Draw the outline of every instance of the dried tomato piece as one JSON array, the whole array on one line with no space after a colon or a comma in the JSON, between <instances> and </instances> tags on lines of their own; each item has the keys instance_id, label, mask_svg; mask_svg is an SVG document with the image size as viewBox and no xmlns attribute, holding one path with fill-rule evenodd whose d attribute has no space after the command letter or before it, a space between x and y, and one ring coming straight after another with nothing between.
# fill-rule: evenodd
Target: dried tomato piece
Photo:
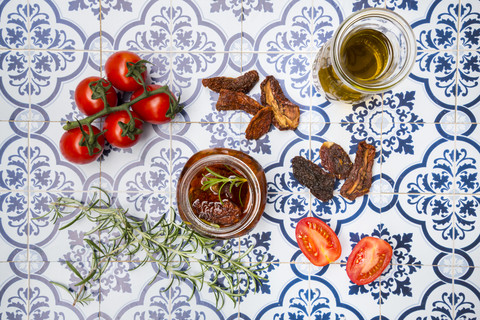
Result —
<instances>
[{"instance_id":1,"label":"dried tomato piece","mask_svg":"<svg viewBox=\"0 0 480 320\"><path fill-rule=\"evenodd\" d=\"M203 86L208 88L218 93L223 89L245 93L248 93L255 85L258 82L259 78L258 72L256 70L252 70L236 78L226 77L216 77L203 79L202 82Z\"/></svg>"},{"instance_id":2,"label":"dried tomato piece","mask_svg":"<svg viewBox=\"0 0 480 320\"><path fill-rule=\"evenodd\" d=\"M199 218L204 220L208 222L224 226L233 224L239 221L242 215L242 210L236 205L232 202L228 200L224 200L223 204L218 201L203 201L200 199L196 199L192 204L192 208L194 212Z\"/></svg>"},{"instance_id":3,"label":"dried tomato piece","mask_svg":"<svg viewBox=\"0 0 480 320\"><path fill-rule=\"evenodd\" d=\"M252 115L256 115L259 110L263 108L256 100L250 97L243 93L229 90L221 89L219 97L216 105L216 109L220 111L237 110L242 110Z\"/></svg>"},{"instance_id":4,"label":"dried tomato piece","mask_svg":"<svg viewBox=\"0 0 480 320\"><path fill-rule=\"evenodd\" d=\"M366 143L365 141L361 141L358 146L353 167L345 182L341 188L340 192L342 196L350 200L353 200L358 197L366 194L369 192L372 182L372 170L375 154L375 147Z\"/></svg>"},{"instance_id":5,"label":"dried tomato piece","mask_svg":"<svg viewBox=\"0 0 480 320\"><path fill-rule=\"evenodd\" d=\"M335 179L333 175L327 172L311 161L300 156L296 156L291 161L292 163L293 175L298 182L309 189L313 195L321 201L326 202L333 198L333 191L335 187Z\"/></svg>"},{"instance_id":6,"label":"dried tomato piece","mask_svg":"<svg viewBox=\"0 0 480 320\"><path fill-rule=\"evenodd\" d=\"M265 80L261 84L261 103L266 106L270 106L273 108L274 114L273 124L280 130L293 130L297 128L299 123L300 113L299 107L286 98L277 79L272 76L267 76Z\"/></svg>"},{"instance_id":7,"label":"dried tomato piece","mask_svg":"<svg viewBox=\"0 0 480 320\"><path fill-rule=\"evenodd\" d=\"M320 149L320 157L322 166L335 176L338 179L346 179L348 176L353 166L352 162L349 156L340 145L332 142L324 142Z\"/></svg>"},{"instance_id":8,"label":"dried tomato piece","mask_svg":"<svg viewBox=\"0 0 480 320\"><path fill-rule=\"evenodd\" d=\"M260 109L257 113L251 120L245 131L246 135L246 139L251 140L256 140L260 138L269 131L272 122L273 116L273 111L271 107L265 107Z\"/></svg>"}]
</instances>

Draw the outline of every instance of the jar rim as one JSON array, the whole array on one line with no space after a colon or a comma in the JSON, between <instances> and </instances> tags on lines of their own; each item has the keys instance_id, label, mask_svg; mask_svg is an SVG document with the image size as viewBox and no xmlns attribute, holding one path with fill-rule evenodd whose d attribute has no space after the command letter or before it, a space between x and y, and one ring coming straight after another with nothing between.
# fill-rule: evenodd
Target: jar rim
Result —
<instances>
[{"instance_id":1,"label":"jar rim","mask_svg":"<svg viewBox=\"0 0 480 320\"><path fill-rule=\"evenodd\" d=\"M352 89L364 93L369 94L377 92L382 92L392 88L408 76L414 66L417 52L415 36L413 31L409 24L403 17L391 10L383 8L367 8L353 14L341 23L340 27L334 32L333 39L332 50L330 50L331 57L334 70L337 75L343 83ZM340 50L342 43L341 39L348 33L350 27L364 18L379 18L387 20L392 23L400 30L405 37L405 45L407 45L405 62L395 76L387 81L380 80L374 81L359 81L349 76L342 68L340 62Z\"/></svg>"},{"instance_id":2,"label":"jar rim","mask_svg":"<svg viewBox=\"0 0 480 320\"><path fill-rule=\"evenodd\" d=\"M191 223L193 228L204 234L219 238L230 238L234 235L246 229L256 218L255 213L261 209L261 202L256 200L260 194L261 186L254 172L246 163L234 156L221 153L219 154L210 154L198 160L190 166L180 175L184 177L179 182L178 186L181 196L178 200L178 205L186 209L183 211L189 223ZM192 180L198 172L204 169L209 164L219 164L227 164L242 172L246 179L250 192L249 206L246 210L246 213L242 219L236 223L230 226L218 228L208 224L203 221L194 213L189 200L189 187Z\"/></svg>"}]
</instances>

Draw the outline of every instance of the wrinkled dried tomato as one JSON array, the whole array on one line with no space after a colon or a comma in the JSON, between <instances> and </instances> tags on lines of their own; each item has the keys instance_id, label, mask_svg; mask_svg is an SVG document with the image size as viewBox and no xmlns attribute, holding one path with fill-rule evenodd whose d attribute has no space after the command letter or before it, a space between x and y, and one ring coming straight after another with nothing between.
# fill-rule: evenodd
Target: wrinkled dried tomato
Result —
<instances>
[{"instance_id":1,"label":"wrinkled dried tomato","mask_svg":"<svg viewBox=\"0 0 480 320\"><path fill-rule=\"evenodd\" d=\"M258 111L264 108L256 100L250 97L243 93L229 90L221 89L219 97L216 105L216 109L220 111L231 110L242 110L252 115L256 115Z\"/></svg>"},{"instance_id":2,"label":"wrinkled dried tomato","mask_svg":"<svg viewBox=\"0 0 480 320\"><path fill-rule=\"evenodd\" d=\"M260 138L269 131L272 122L273 116L273 111L271 107L265 107L260 110L257 113L251 120L245 131L246 135L246 139L251 140L256 140Z\"/></svg>"},{"instance_id":3,"label":"wrinkled dried tomato","mask_svg":"<svg viewBox=\"0 0 480 320\"><path fill-rule=\"evenodd\" d=\"M369 192L372 182L372 168L375 156L375 147L366 143L365 141L361 141L358 146L353 167L345 182L341 188L340 192L342 196L350 200L353 200L358 197L366 194Z\"/></svg>"},{"instance_id":4,"label":"wrinkled dried tomato","mask_svg":"<svg viewBox=\"0 0 480 320\"><path fill-rule=\"evenodd\" d=\"M261 103L266 106L272 106L274 113L273 123L279 130L293 130L297 128L299 123L300 113L299 107L286 98L277 79L272 76L267 76L265 80L261 84Z\"/></svg>"},{"instance_id":5,"label":"wrinkled dried tomato","mask_svg":"<svg viewBox=\"0 0 480 320\"><path fill-rule=\"evenodd\" d=\"M223 200L223 204L218 201L218 196L216 197L216 201L213 199L204 198L200 195L192 204L192 208L194 212L199 218L211 223L220 225L221 226L226 226L239 222L243 214L241 208L229 200Z\"/></svg>"},{"instance_id":6,"label":"wrinkled dried tomato","mask_svg":"<svg viewBox=\"0 0 480 320\"><path fill-rule=\"evenodd\" d=\"M223 89L245 93L248 93L255 85L258 82L259 78L258 72L256 70L252 70L236 78L226 77L216 77L203 79L202 82L203 86L208 88L218 93Z\"/></svg>"},{"instance_id":7,"label":"wrinkled dried tomato","mask_svg":"<svg viewBox=\"0 0 480 320\"><path fill-rule=\"evenodd\" d=\"M352 162L349 156L340 145L332 142L324 142L320 149L320 157L322 166L335 176L338 179L346 179L348 176L353 166Z\"/></svg>"},{"instance_id":8,"label":"wrinkled dried tomato","mask_svg":"<svg viewBox=\"0 0 480 320\"><path fill-rule=\"evenodd\" d=\"M321 201L326 202L333 198L333 191L335 187L335 179L333 175L327 172L311 161L300 156L296 156L291 161L292 163L293 175L298 182L309 189L313 195Z\"/></svg>"}]
</instances>

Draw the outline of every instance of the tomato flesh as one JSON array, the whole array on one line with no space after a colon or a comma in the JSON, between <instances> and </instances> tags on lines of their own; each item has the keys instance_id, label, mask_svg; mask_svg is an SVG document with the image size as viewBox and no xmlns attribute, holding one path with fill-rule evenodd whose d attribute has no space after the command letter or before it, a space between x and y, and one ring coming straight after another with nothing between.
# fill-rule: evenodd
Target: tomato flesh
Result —
<instances>
[{"instance_id":1,"label":"tomato flesh","mask_svg":"<svg viewBox=\"0 0 480 320\"><path fill-rule=\"evenodd\" d=\"M393 251L390 245L385 241L381 239L373 237L365 237L358 242L354 248L348 259L346 268L347 274L351 280L353 282L358 285L364 285L370 283L379 277L381 274L390 263Z\"/></svg>"},{"instance_id":2,"label":"tomato flesh","mask_svg":"<svg viewBox=\"0 0 480 320\"><path fill-rule=\"evenodd\" d=\"M325 223L320 219L313 217L308 217L300 220L297 225L295 233L297 242L301 250L311 263L317 266L324 266L338 259L341 254L341 246L338 238L334 231Z\"/></svg>"}]
</instances>

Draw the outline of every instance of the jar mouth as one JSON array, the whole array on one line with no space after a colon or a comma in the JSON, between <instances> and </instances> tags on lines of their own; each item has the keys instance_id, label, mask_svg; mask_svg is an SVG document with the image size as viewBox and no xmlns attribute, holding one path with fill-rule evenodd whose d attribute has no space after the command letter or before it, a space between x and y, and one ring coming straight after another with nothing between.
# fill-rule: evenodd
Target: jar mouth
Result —
<instances>
[{"instance_id":1,"label":"jar mouth","mask_svg":"<svg viewBox=\"0 0 480 320\"><path fill-rule=\"evenodd\" d=\"M257 200L261 192L261 186L253 170L246 164L234 156L223 154L212 154L201 159L196 162L183 173L183 178L179 181L178 190L180 191L178 199L178 205L184 208L185 217L194 229L202 233L218 238L230 238L246 229L256 218L255 213L262 209L261 202ZM219 164L227 165L240 171L247 180L247 184L250 192L250 197L248 205L245 210L245 214L241 220L231 225L220 228L207 223L199 218L194 212L190 203L189 194L190 185L194 177L202 170L206 167Z\"/></svg>"},{"instance_id":2,"label":"jar mouth","mask_svg":"<svg viewBox=\"0 0 480 320\"><path fill-rule=\"evenodd\" d=\"M360 92L368 94L385 91L395 86L409 75L415 63L416 55L416 42L414 33L407 21L397 14L390 10L381 8L368 8L354 14L345 20L336 31L333 37L334 41L332 47L331 53L332 65L335 72L343 83L352 89ZM369 80L359 79L351 75L342 65L342 59L341 52L346 39L353 32L368 29L378 30L388 40L388 60L381 74L373 79Z\"/></svg>"}]
</instances>

